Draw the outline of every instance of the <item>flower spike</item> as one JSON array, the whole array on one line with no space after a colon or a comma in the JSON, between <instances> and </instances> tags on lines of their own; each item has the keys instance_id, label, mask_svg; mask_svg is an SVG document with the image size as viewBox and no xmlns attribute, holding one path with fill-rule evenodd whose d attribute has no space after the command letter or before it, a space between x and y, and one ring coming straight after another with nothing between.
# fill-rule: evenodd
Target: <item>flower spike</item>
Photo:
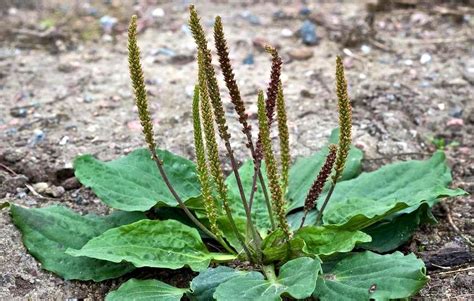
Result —
<instances>
[{"instance_id":1,"label":"flower spike","mask_svg":"<svg viewBox=\"0 0 474 301\"><path fill-rule=\"evenodd\" d=\"M329 152L323 165L316 179L313 183L309 191L305 200L304 207L304 214L301 223L300 228L303 226L308 212L314 208L327 180L331 174L336 157L337 151L337 147L334 143L329 146Z\"/></svg>"},{"instance_id":2,"label":"flower spike","mask_svg":"<svg viewBox=\"0 0 474 301\"><path fill-rule=\"evenodd\" d=\"M137 15L132 16L128 31L128 56L130 76L135 96L135 100L138 111L139 118L142 126L142 130L145 137L145 140L151 153L154 153L156 148L156 144L154 140L154 131L148 104L147 94L143 72L140 60L140 50L137 43Z\"/></svg>"},{"instance_id":3,"label":"flower spike","mask_svg":"<svg viewBox=\"0 0 474 301\"><path fill-rule=\"evenodd\" d=\"M283 192L285 193L288 186L289 176L289 168L291 159L290 155L289 140L289 134L287 122L287 118L284 98L282 84L280 80L278 87L277 102L276 101L277 117L278 129L281 155L280 156L281 163L282 187Z\"/></svg>"},{"instance_id":4,"label":"flower spike","mask_svg":"<svg viewBox=\"0 0 474 301\"><path fill-rule=\"evenodd\" d=\"M266 93L267 97L266 104L266 112L269 124L270 127L273 121L274 110L278 93L278 89L280 81L281 70L282 60L277 51L274 47L268 45L264 47L268 53L272 55L272 65L271 69L270 82Z\"/></svg>"},{"instance_id":5,"label":"flower spike","mask_svg":"<svg viewBox=\"0 0 474 301\"><path fill-rule=\"evenodd\" d=\"M221 17L217 16L215 20L214 29L214 33L215 45L219 59L219 61L227 88L228 88L231 100L239 117L239 121L243 127L242 132L248 136L251 141L251 127L248 123L248 115L245 111L245 106L243 101L241 98L240 92L236 81L234 77L234 73L231 66L229 57L229 53L226 40L225 40Z\"/></svg>"},{"instance_id":6,"label":"flower spike","mask_svg":"<svg viewBox=\"0 0 474 301\"><path fill-rule=\"evenodd\" d=\"M335 184L340 177L341 177L348 154L350 149L351 141L352 113L350 100L348 96L347 83L344 72L344 68L341 56L337 56L336 61L336 91L338 99L339 125L340 130L339 137L339 147L335 164L335 173L332 178L332 180Z\"/></svg>"},{"instance_id":7,"label":"flower spike","mask_svg":"<svg viewBox=\"0 0 474 301\"><path fill-rule=\"evenodd\" d=\"M212 187L209 178L209 170L206 161L204 145L203 141L200 114L200 100L199 96L200 90L198 85L196 85L194 91L192 111L193 120L194 138L198 177L201 184L201 190L204 207L207 217L208 217L211 231L217 236L221 236L222 234L217 225L217 213L216 204L212 196Z\"/></svg>"},{"instance_id":8,"label":"flower spike","mask_svg":"<svg viewBox=\"0 0 474 301\"><path fill-rule=\"evenodd\" d=\"M260 91L258 95L258 116L261 139L262 150L266 165L267 175L269 183L273 206L281 228L285 233L287 238L291 238L291 234L288 223L286 219L286 204L280 185L280 180L276 163L272 148L270 137L269 122L266 113L263 91Z\"/></svg>"}]
</instances>

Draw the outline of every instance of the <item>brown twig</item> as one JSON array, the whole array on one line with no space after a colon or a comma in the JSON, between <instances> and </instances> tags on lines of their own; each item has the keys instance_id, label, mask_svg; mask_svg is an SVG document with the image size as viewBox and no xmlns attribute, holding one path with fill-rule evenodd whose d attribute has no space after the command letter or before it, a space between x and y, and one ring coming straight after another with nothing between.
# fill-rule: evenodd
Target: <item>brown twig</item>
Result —
<instances>
[{"instance_id":1,"label":"brown twig","mask_svg":"<svg viewBox=\"0 0 474 301\"><path fill-rule=\"evenodd\" d=\"M468 236L462 233L462 231L457 227L453 221L451 213L451 211L448 205L444 203L441 204L442 207L446 212L448 222L455 232L460 236L472 247L474 246L474 244Z\"/></svg>"}]
</instances>

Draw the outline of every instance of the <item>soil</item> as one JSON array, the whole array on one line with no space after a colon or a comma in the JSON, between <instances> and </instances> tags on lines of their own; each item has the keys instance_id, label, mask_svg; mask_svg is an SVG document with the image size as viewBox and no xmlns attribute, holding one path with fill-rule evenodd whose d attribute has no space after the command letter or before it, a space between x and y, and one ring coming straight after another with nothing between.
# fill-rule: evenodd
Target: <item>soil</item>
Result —
<instances>
[{"instance_id":1,"label":"soil","mask_svg":"<svg viewBox=\"0 0 474 301\"><path fill-rule=\"evenodd\" d=\"M472 194L474 190L474 53L473 44L474 8L470 1L449 2L390 1L391 5L369 5L363 1L337 2L304 5L287 1L284 5L247 1L234 4L200 1L197 6L210 37L213 17L220 13L223 19L235 72L253 122L256 116L256 98L259 89L265 89L269 76L270 58L261 48L262 42L277 45L284 60L282 79L286 97L293 155L308 155L320 148L337 122L334 86L334 61L337 54L343 55L349 82L354 114L354 142L365 152L364 170L373 170L384 164L400 160L425 158L437 148L444 148L453 171L453 187L459 187ZM90 153L104 160L116 158L144 145L133 104L127 69L126 28L129 17L135 11L139 11L141 32L139 39L156 128L157 142L163 148L193 159L191 111L191 95L196 76L195 52L192 38L186 27L187 7L183 2L140 1L137 6L130 1L31 1L35 5L9 6L19 1L7 1L0 9L0 201L33 207L61 204L83 213L92 212L102 214L110 212L91 191L82 187L73 176L72 159L79 154ZM439 224L425 226L400 250L416 252L427 264L431 281L417 296L424 300L472 300L473 274L472 254L473 226L472 196L448 199L433 209ZM0 300L40 299L45 300L77 299L101 300L109 290L130 276L100 283L65 281L42 269L40 265L23 247L20 233L12 224L6 208L0 210ZM242 160L248 155L243 144L244 139L222 81L221 86L237 157ZM305 47L297 33L306 18L315 22L318 44ZM154 271L158 279L184 287L191 276L188 271ZM117 23L109 32L98 21L104 15L117 17ZM44 186L43 181L49 187L41 193L34 188Z\"/></svg>"}]
</instances>

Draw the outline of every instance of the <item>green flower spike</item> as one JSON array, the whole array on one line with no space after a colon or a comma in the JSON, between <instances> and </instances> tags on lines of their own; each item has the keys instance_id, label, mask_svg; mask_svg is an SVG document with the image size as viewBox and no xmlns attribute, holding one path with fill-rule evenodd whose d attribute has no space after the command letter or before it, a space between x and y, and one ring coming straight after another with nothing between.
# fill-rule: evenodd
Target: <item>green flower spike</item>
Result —
<instances>
[{"instance_id":1,"label":"green flower spike","mask_svg":"<svg viewBox=\"0 0 474 301\"><path fill-rule=\"evenodd\" d=\"M336 61L336 91L338 99L339 125L340 130L339 137L339 147L335 164L335 173L332 179L334 183L339 179L342 174L344 167L350 148L351 143L352 113L351 104L348 95L347 83L344 72L344 68L341 56L337 56Z\"/></svg>"},{"instance_id":2,"label":"green flower spike","mask_svg":"<svg viewBox=\"0 0 474 301\"><path fill-rule=\"evenodd\" d=\"M278 86L278 91L276 104L277 116L278 129L281 155L280 154L281 168L281 183L283 193L285 193L288 186L290 161L291 161L289 143L289 134L287 122L287 117L283 92L281 81Z\"/></svg>"},{"instance_id":3,"label":"green flower spike","mask_svg":"<svg viewBox=\"0 0 474 301\"><path fill-rule=\"evenodd\" d=\"M192 112L193 114L194 138L197 164L197 172L201 185L201 190L205 211L209 221L211 231L217 236L221 236L222 234L217 225L217 213L216 204L212 196L212 188L211 183L209 180L209 170L206 161L206 157L203 140L202 133L200 115L200 100L199 96L200 90L197 84L194 91Z\"/></svg>"},{"instance_id":4,"label":"green flower spike","mask_svg":"<svg viewBox=\"0 0 474 301\"><path fill-rule=\"evenodd\" d=\"M137 16L132 16L128 31L128 50L129 54L128 56L130 76L135 96L135 100L138 111L139 118L142 126L142 130L145 137L145 140L151 153L155 153L156 145L154 139L154 133L153 126L148 106L147 92L146 90L144 76L140 60L140 50L137 44Z\"/></svg>"},{"instance_id":5,"label":"green flower spike","mask_svg":"<svg viewBox=\"0 0 474 301\"><path fill-rule=\"evenodd\" d=\"M258 114L259 126L263 156L265 160L267 173L274 210L279 222L280 227L284 232L289 240L291 234L288 223L286 219L286 203L281 189L279 176L275 158L272 148L270 136L269 124L266 112L263 91L260 91L258 95Z\"/></svg>"}]
</instances>

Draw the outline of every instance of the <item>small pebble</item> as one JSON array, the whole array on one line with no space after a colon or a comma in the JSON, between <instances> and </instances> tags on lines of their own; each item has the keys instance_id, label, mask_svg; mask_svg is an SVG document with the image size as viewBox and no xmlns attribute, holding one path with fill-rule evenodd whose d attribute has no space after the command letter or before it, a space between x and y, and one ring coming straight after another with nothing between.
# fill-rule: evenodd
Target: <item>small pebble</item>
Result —
<instances>
[{"instance_id":1,"label":"small pebble","mask_svg":"<svg viewBox=\"0 0 474 301\"><path fill-rule=\"evenodd\" d=\"M19 107L21 108L16 107L18 108L12 108L10 111L10 115L13 117L19 118L23 118L27 117L28 113L28 111L24 108Z\"/></svg>"},{"instance_id":2,"label":"small pebble","mask_svg":"<svg viewBox=\"0 0 474 301\"><path fill-rule=\"evenodd\" d=\"M314 53L313 54L313 50L309 48L297 48L289 51L288 53L291 58L295 60L306 60L312 57Z\"/></svg>"},{"instance_id":3,"label":"small pebble","mask_svg":"<svg viewBox=\"0 0 474 301\"><path fill-rule=\"evenodd\" d=\"M293 31L288 28L283 28L285 29L282 29L280 34L281 34L282 37L289 37L293 36Z\"/></svg>"},{"instance_id":4,"label":"small pebble","mask_svg":"<svg viewBox=\"0 0 474 301\"><path fill-rule=\"evenodd\" d=\"M259 17L253 14L249 11L245 11L240 14L240 15L243 19L247 20L250 24L255 25L261 25L261 22Z\"/></svg>"},{"instance_id":5,"label":"small pebble","mask_svg":"<svg viewBox=\"0 0 474 301\"><path fill-rule=\"evenodd\" d=\"M100 18L100 24L105 33L110 33L114 27L117 23L118 22L117 18L106 15Z\"/></svg>"},{"instance_id":6,"label":"small pebble","mask_svg":"<svg viewBox=\"0 0 474 301\"><path fill-rule=\"evenodd\" d=\"M30 139L29 142L31 146L33 146L41 142L45 139L45 133L40 129L36 129L33 131L33 135Z\"/></svg>"},{"instance_id":7,"label":"small pebble","mask_svg":"<svg viewBox=\"0 0 474 301\"><path fill-rule=\"evenodd\" d=\"M160 18L165 16L165 11L161 8L157 7L159 8L155 8L152 12L152 16L156 18Z\"/></svg>"},{"instance_id":8,"label":"small pebble","mask_svg":"<svg viewBox=\"0 0 474 301\"><path fill-rule=\"evenodd\" d=\"M316 33L316 25L310 21L309 20L305 20L299 31L300 37L301 37L304 44L312 46L317 44L319 40Z\"/></svg>"},{"instance_id":9,"label":"small pebble","mask_svg":"<svg viewBox=\"0 0 474 301\"><path fill-rule=\"evenodd\" d=\"M59 145L66 145L68 143L69 139L69 137L67 136L63 136L59 142Z\"/></svg>"},{"instance_id":10,"label":"small pebble","mask_svg":"<svg viewBox=\"0 0 474 301\"><path fill-rule=\"evenodd\" d=\"M459 118L453 118L449 120L446 125L449 127L461 127L465 124L464 123L463 119Z\"/></svg>"},{"instance_id":11,"label":"small pebble","mask_svg":"<svg viewBox=\"0 0 474 301\"><path fill-rule=\"evenodd\" d=\"M452 108L451 109L449 113L449 115L456 118L460 118L462 116L463 110L461 107L457 106L456 106Z\"/></svg>"},{"instance_id":12,"label":"small pebble","mask_svg":"<svg viewBox=\"0 0 474 301\"><path fill-rule=\"evenodd\" d=\"M299 14L302 16L307 16L311 14L311 10L307 7L304 7L299 10Z\"/></svg>"},{"instance_id":13,"label":"small pebble","mask_svg":"<svg viewBox=\"0 0 474 301\"><path fill-rule=\"evenodd\" d=\"M253 54L248 54L243 61L243 64L246 65L253 65L254 63L254 58Z\"/></svg>"},{"instance_id":14,"label":"small pebble","mask_svg":"<svg viewBox=\"0 0 474 301\"><path fill-rule=\"evenodd\" d=\"M364 54L369 54L371 51L371 47L367 45L362 45L361 48L361 52Z\"/></svg>"},{"instance_id":15,"label":"small pebble","mask_svg":"<svg viewBox=\"0 0 474 301\"><path fill-rule=\"evenodd\" d=\"M421 64L425 64L431 61L432 59L431 55L428 53L423 53L421 57L420 58L420 62Z\"/></svg>"},{"instance_id":16,"label":"small pebble","mask_svg":"<svg viewBox=\"0 0 474 301\"><path fill-rule=\"evenodd\" d=\"M40 182L32 185L33 189L37 192L41 194L41 193L45 193L49 186L46 182Z\"/></svg>"}]
</instances>

